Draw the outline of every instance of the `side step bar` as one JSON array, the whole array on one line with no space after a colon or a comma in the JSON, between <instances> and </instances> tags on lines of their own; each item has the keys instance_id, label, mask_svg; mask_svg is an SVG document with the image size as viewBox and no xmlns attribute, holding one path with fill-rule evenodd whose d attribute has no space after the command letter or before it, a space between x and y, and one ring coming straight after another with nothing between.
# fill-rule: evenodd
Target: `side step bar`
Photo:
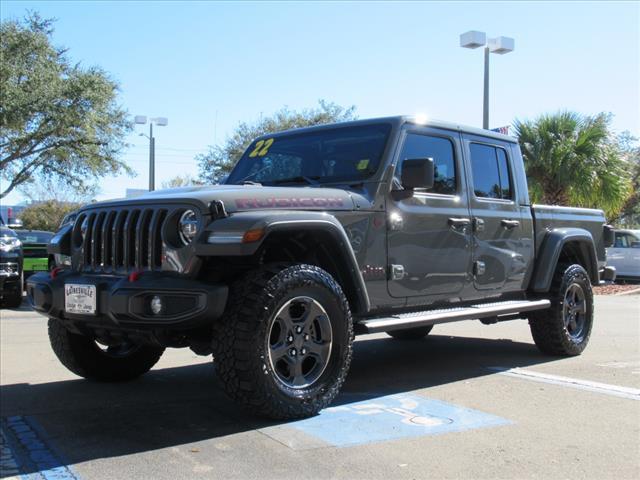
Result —
<instances>
[{"instance_id":1,"label":"side step bar","mask_svg":"<svg viewBox=\"0 0 640 480\"><path fill-rule=\"evenodd\" d=\"M528 311L544 309L550 307L550 301L545 299L532 301L508 301L480 304L463 307L416 312L394 315L386 317L370 318L363 320L356 325L357 333L362 334L384 332L393 330L411 328L464 320L472 320L519 313Z\"/></svg>"}]
</instances>

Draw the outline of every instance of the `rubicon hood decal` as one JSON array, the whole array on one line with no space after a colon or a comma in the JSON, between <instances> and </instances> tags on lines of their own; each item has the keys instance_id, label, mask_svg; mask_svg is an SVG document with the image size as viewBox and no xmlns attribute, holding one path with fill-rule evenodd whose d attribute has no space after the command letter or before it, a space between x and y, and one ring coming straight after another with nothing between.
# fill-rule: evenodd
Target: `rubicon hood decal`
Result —
<instances>
[{"instance_id":1,"label":"rubicon hood decal","mask_svg":"<svg viewBox=\"0 0 640 480\"><path fill-rule=\"evenodd\" d=\"M235 200L236 207L241 210L250 209L279 208L320 207L344 207L345 205L343 198L337 197L318 197L314 198L308 197L248 197L243 198L239 198Z\"/></svg>"}]
</instances>

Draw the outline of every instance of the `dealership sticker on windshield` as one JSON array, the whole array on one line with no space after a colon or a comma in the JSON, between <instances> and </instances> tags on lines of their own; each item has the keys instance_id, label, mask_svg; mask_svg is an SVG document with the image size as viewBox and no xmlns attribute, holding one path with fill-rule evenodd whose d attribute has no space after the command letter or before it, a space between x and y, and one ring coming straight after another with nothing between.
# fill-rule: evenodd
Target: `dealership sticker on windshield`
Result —
<instances>
[{"instance_id":1,"label":"dealership sticker on windshield","mask_svg":"<svg viewBox=\"0 0 640 480\"><path fill-rule=\"evenodd\" d=\"M96 286L92 285L76 284L65 284L65 310L68 313L83 314L95 315L96 311Z\"/></svg>"}]
</instances>

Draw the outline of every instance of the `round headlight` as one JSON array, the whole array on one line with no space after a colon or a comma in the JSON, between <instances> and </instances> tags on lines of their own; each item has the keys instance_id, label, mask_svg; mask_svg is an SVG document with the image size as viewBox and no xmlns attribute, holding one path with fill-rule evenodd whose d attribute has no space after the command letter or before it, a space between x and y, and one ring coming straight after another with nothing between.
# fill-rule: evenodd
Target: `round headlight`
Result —
<instances>
[{"instance_id":1,"label":"round headlight","mask_svg":"<svg viewBox=\"0 0 640 480\"><path fill-rule=\"evenodd\" d=\"M179 222L179 230L180 238L185 245L191 243L196 236L198 232L198 221L196 213L192 210L186 210L181 216Z\"/></svg>"}]
</instances>

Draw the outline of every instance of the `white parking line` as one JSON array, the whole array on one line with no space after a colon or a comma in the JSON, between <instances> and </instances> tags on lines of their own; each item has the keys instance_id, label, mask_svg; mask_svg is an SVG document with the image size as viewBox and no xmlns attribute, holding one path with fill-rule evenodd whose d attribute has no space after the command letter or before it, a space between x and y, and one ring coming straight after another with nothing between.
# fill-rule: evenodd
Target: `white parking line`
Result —
<instances>
[{"instance_id":1,"label":"white parking line","mask_svg":"<svg viewBox=\"0 0 640 480\"><path fill-rule=\"evenodd\" d=\"M558 385L624 398L635 400L640 400L640 389L625 387L590 381L536 372L519 368L491 367L487 367L491 370L495 371L500 374L523 379L545 383Z\"/></svg>"}]
</instances>

